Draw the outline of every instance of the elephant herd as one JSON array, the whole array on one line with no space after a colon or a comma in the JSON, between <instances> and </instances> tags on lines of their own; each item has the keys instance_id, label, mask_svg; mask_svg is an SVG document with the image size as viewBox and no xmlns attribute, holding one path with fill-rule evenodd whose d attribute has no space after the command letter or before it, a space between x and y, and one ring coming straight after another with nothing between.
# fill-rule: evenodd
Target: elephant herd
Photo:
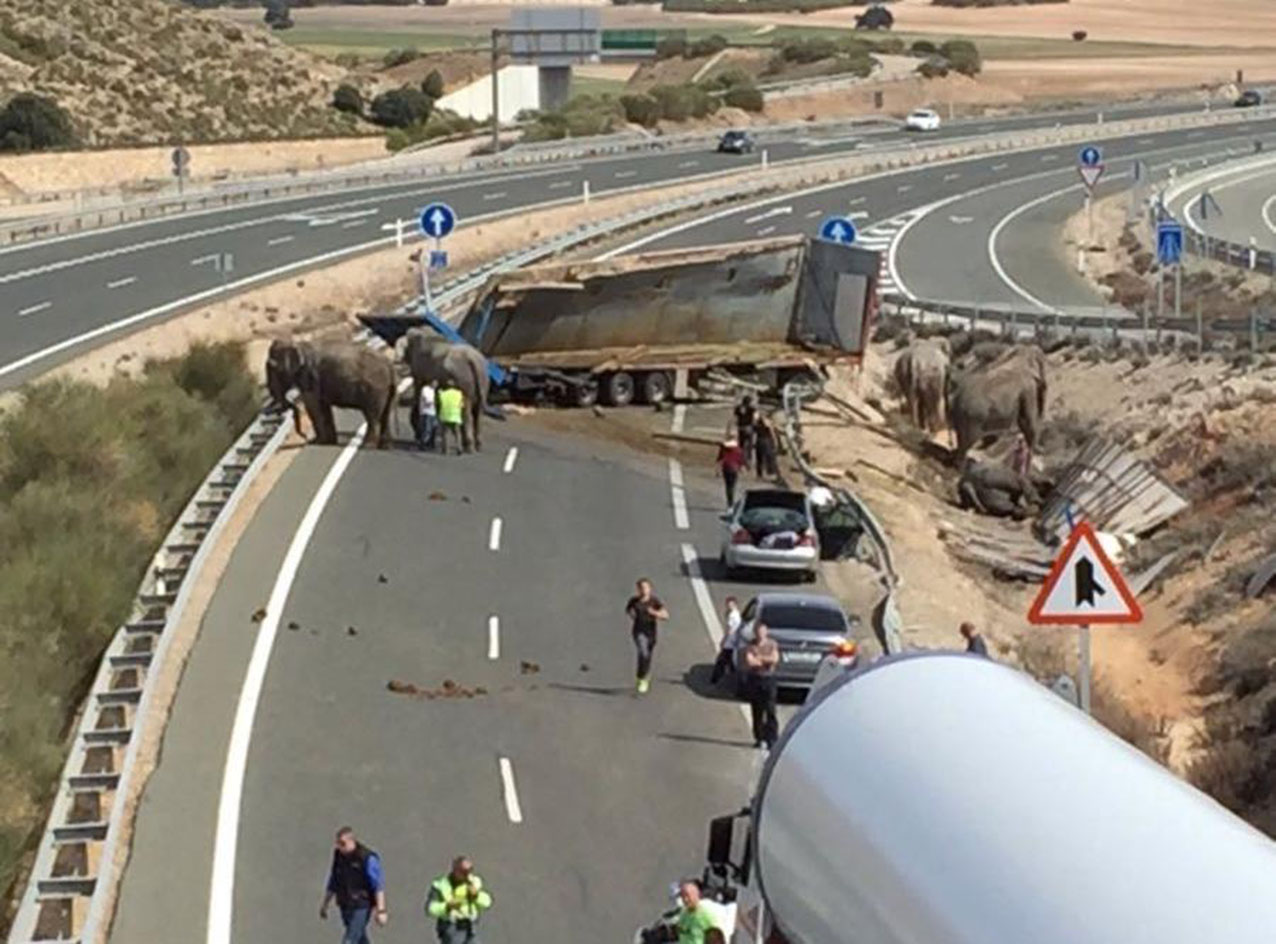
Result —
<instances>
[{"instance_id":1,"label":"elephant herd","mask_svg":"<svg viewBox=\"0 0 1276 944\"><path fill-rule=\"evenodd\" d=\"M931 433L950 427L955 436L958 464L989 435L1015 428L1022 434L1030 451L1036 447L1046 403L1047 385L1044 353L1036 346L1013 346L990 362L960 370L955 369L949 342L945 337L914 340L897 358L892 372L913 424Z\"/></svg>"},{"instance_id":2,"label":"elephant herd","mask_svg":"<svg viewBox=\"0 0 1276 944\"><path fill-rule=\"evenodd\" d=\"M391 445L390 421L398 395L398 374L394 362L355 341L312 341L280 339L271 343L266 362L266 384L273 406L291 410L300 429L300 409L288 400L289 392L296 390L309 418L315 443L331 445L337 442L334 407L360 411L367 425L365 444L383 449ZM487 407L490 391L487 364L482 354L468 345L450 342L426 328L410 328L402 344L404 365L413 382L412 427L417 430L421 389L429 383L452 384L461 390L466 407L462 428L462 443L466 451L481 449L480 421Z\"/></svg>"}]
</instances>

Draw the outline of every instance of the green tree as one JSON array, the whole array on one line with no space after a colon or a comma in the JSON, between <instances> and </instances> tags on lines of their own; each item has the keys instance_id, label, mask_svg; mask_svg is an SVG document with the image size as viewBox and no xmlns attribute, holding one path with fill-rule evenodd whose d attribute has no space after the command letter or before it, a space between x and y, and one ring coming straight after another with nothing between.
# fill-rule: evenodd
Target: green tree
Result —
<instances>
[{"instance_id":1,"label":"green tree","mask_svg":"<svg viewBox=\"0 0 1276 944\"><path fill-rule=\"evenodd\" d=\"M350 84L342 84L335 89L332 102L333 107L339 111L351 114L362 115L364 107L364 100L362 95L356 87Z\"/></svg>"},{"instance_id":2,"label":"green tree","mask_svg":"<svg viewBox=\"0 0 1276 944\"><path fill-rule=\"evenodd\" d=\"M982 69L981 57L974 43L968 40L950 40L940 46L939 52L946 59L953 70L963 75L972 76L977 75Z\"/></svg>"},{"instance_id":3,"label":"green tree","mask_svg":"<svg viewBox=\"0 0 1276 944\"><path fill-rule=\"evenodd\" d=\"M431 112L433 103L421 90L411 87L403 87L378 94L371 102L370 111L373 120L386 127L397 128L405 128L425 120Z\"/></svg>"},{"instance_id":4,"label":"green tree","mask_svg":"<svg viewBox=\"0 0 1276 944\"><path fill-rule=\"evenodd\" d=\"M661 104L650 95L642 94L635 95L624 95L620 97L620 103L625 115L626 121L646 127L654 126L661 117Z\"/></svg>"},{"instance_id":5,"label":"green tree","mask_svg":"<svg viewBox=\"0 0 1276 944\"><path fill-rule=\"evenodd\" d=\"M294 24L291 15L288 0L265 0L264 4L265 8L264 23L273 30L281 30L291 28Z\"/></svg>"},{"instance_id":6,"label":"green tree","mask_svg":"<svg viewBox=\"0 0 1276 944\"><path fill-rule=\"evenodd\" d=\"M445 91L445 86L443 78L438 69L433 69L426 76L421 84L421 91L432 100L436 101L444 95Z\"/></svg>"},{"instance_id":7,"label":"green tree","mask_svg":"<svg viewBox=\"0 0 1276 944\"><path fill-rule=\"evenodd\" d=\"M739 108L751 112L761 112L764 107L764 97L761 91L752 85L734 85L724 95L724 103L729 106Z\"/></svg>"},{"instance_id":8,"label":"green tree","mask_svg":"<svg viewBox=\"0 0 1276 944\"><path fill-rule=\"evenodd\" d=\"M13 151L34 151L70 147L76 144L76 138L69 115L54 100L29 93L20 93L12 98L0 112L0 150Z\"/></svg>"},{"instance_id":9,"label":"green tree","mask_svg":"<svg viewBox=\"0 0 1276 944\"><path fill-rule=\"evenodd\" d=\"M884 6L878 4L870 7L862 14L856 16L855 21L856 29L865 30L890 30L893 26L895 16Z\"/></svg>"}]
</instances>

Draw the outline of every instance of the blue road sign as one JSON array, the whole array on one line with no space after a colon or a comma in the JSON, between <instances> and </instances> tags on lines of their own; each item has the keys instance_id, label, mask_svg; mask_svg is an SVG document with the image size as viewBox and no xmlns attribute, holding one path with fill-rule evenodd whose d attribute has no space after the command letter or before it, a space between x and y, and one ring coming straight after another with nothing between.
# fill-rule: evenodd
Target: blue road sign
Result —
<instances>
[{"instance_id":1,"label":"blue road sign","mask_svg":"<svg viewBox=\"0 0 1276 944\"><path fill-rule=\"evenodd\" d=\"M421 230L424 235L438 239L446 236L452 232L456 224L456 215L451 207L443 203L431 203L422 210L419 221Z\"/></svg>"},{"instance_id":2,"label":"blue road sign","mask_svg":"<svg viewBox=\"0 0 1276 944\"><path fill-rule=\"evenodd\" d=\"M1180 263L1183 249L1184 232L1181 224L1170 221L1162 221L1157 228L1157 242L1158 262L1162 265L1174 265Z\"/></svg>"},{"instance_id":3,"label":"blue road sign","mask_svg":"<svg viewBox=\"0 0 1276 944\"><path fill-rule=\"evenodd\" d=\"M1102 163L1102 154L1099 148L1092 146L1086 146L1080 150L1078 160L1080 166L1085 167L1096 167Z\"/></svg>"},{"instance_id":4,"label":"blue road sign","mask_svg":"<svg viewBox=\"0 0 1276 944\"><path fill-rule=\"evenodd\" d=\"M430 252L429 257L429 268L432 270L440 270L446 268L448 261L448 255L446 251L435 250Z\"/></svg>"},{"instance_id":5,"label":"blue road sign","mask_svg":"<svg viewBox=\"0 0 1276 944\"><path fill-rule=\"evenodd\" d=\"M857 233L854 223L849 219L842 217L829 217L822 224L820 228L820 237L827 240L848 245L855 243Z\"/></svg>"}]
</instances>

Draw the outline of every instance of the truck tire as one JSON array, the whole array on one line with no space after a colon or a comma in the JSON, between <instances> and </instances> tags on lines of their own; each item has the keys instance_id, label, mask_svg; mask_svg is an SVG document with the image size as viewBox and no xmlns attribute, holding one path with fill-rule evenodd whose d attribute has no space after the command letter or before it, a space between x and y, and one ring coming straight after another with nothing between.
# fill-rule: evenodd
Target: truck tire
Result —
<instances>
[{"instance_id":1,"label":"truck tire","mask_svg":"<svg viewBox=\"0 0 1276 944\"><path fill-rule=\"evenodd\" d=\"M642 402L652 406L666 401L671 397L672 384L670 376L666 371L650 371L643 375L641 385Z\"/></svg>"},{"instance_id":2,"label":"truck tire","mask_svg":"<svg viewBox=\"0 0 1276 944\"><path fill-rule=\"evenodd\" d=\"M621 407L629 405L634 399L636 391L636 386L632 375L624 371L617 371L607 376L604 382L604 393L606 401L610 406Z\"/></svg>"},{"instance_id":3,"label":"truck tire","mask_svg":"<svg viewBox=\"0 0 1276 944\"><path fill-rule=\"evenodd\" d=\"M598 398L598 385L591 380L572 385L566 397L569 403L579 408L588 408L593 406Z\"/></svg>"}]
</instances>

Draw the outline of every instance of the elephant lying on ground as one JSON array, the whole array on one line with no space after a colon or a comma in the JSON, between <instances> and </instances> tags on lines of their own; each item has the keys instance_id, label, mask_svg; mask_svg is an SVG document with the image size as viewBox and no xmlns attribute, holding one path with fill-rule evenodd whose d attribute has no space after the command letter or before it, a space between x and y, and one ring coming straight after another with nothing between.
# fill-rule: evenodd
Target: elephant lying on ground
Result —
<instances>
[{"instance_id":1,"label":"elephant lying on ground","mask_svg":"<svg viewBox=\"0 0 1276 944\"><path fill-rule=\"evenodd\" d=\"M1005 466L966 460L957 488L959 505L963 508L972 509L980 513L1000 517L1010 517L1021 520L1031 514L1040 501L1039 493L1028 478Z\"/></svg>"},{"instance_id":2,"label":"elephant lying on ground","mask_svg":"<svg viewBox=\"0 0 1276 944\"><path fill-rule=\"evenodd\" d=\"M360 410L367 424L366 444L385 449L389 443L389 422L395 400L397 381L393 364L364 346L351 342L313 342L277 340L270 346L266 366L267 387L274 404L288 406L287 394L294 388L298 390L314 431L314 443L331 445L337 442L333 408L338 407ZM294 419L298 418L297 409L293 404Z\"/></svg>"},{"instance_id":3,"label":"elephant lying on ground","mask_svg":"<svg viewBox=\"0 0 1276 944\"><path fill-rule=\"evenodd\" d=\"M894 365L894 376L914 426L932 433L946 427L945 403L950 361L950 347L946 338L916 339L899 355Z\"/></svg>"},{"instance_id":4,"label":"elephant lying on ground","mask_svg":"<svg viewBox=\"0 0 1276 944\"><path fill-rule=\"evenodd\" d=\"M1045 405L1047 388L1044 354L1035 345L1016 348L986 366L953 376L949 381L947 403L949 420L956 434L958 459L964 459L970 450L987 435L1018 427L1031 451L1035 448Z\"/></svg>"},{"instance_id":5,"label":"elephant lying on ground","mask_svg":"<svg viewBox=\"0 0 1276 944\"><path fill-rule=\"evenodd\" d=\"M413 430L418 428L421 389L428 383L453 382L464 396L465 412L462 428L462 443L465 451L481 449L480 421L488 402L490 383L486 358L475 348L467 344L450 342L429 328L411 328L405 335L403 358L413 379L412 416Z\"/></svg>"}]
</instances>

